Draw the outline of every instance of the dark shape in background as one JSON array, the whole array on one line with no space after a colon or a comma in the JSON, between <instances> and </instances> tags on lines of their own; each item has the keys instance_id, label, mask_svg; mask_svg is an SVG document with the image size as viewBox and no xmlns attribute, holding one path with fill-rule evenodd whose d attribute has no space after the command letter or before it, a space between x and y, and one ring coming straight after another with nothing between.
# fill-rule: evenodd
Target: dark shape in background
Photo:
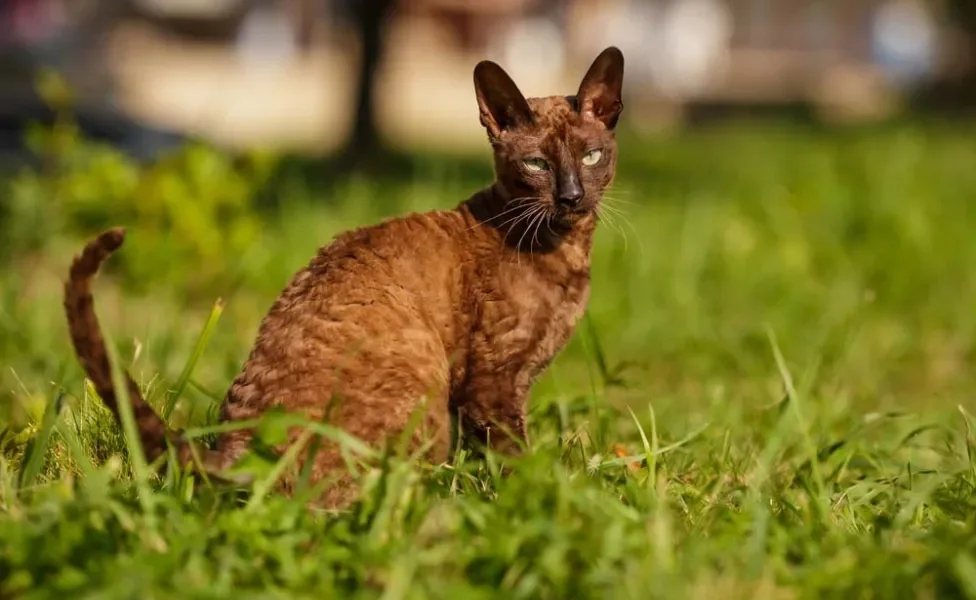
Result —
<instances>
[{"instance_id":1,"label":"dark shape in background","mask_svg":"<svg viewBox=\"0 0 976 600\"><path fill-rule=\"evenodd\" d=\"M356 86L355 114L353 118L353 130L345 148L340 155L340 165L357 168L383 152L383 145L375 113L376 75L384 54L386 47L383 29L394 8L394 0L347 0L344 4L351 20L359 32L362 45L362 54ZM303 0L309 2L315 0Z\"/></svg>"},{"instance_id":2,"label":"dark shape in background","mask_svg":"<svg viewBox=\"0 0 976 600\"><path fill-rule=\"evenodd\" d=\"M921 89L911 97L912 105L916 110L932 114L965 116L971 114L976 106L976 68L973 51L976 40L976 3L971 0L946 0L946 18L962 34L962 38L956 41L964 48L961 56L952 57L963 64L955 76L939 80Z\"/></svg>"}]
</instances>

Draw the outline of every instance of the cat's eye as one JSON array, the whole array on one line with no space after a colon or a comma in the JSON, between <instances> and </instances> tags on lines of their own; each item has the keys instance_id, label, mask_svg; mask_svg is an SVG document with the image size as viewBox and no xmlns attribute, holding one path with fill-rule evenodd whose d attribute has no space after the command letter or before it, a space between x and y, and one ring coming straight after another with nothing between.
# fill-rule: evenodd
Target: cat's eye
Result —
<instances>
[{"instance_id":1,"label":"cat's eye","mask_svg":"<svg viewBox=\"0 0 976 600\"><path fill-rule=\"evenodd\" d=\"M602 150L598 149L594 149L585 154L582 159L582 164L589 167L595 165L599 162L602 157Z\"/></svg>"},{"instance_id":2,"label":"cat's eye","mask_svg":"<svg viewBox=\"0 0 976 600\"><path fill-rule=\"evenodd\" d=\"M540 158L528 158L523 160L523 164L528 171L533 172L540 172L544 171L548 169L548 165L544 159Z\"/></svg>"}]
</instances>

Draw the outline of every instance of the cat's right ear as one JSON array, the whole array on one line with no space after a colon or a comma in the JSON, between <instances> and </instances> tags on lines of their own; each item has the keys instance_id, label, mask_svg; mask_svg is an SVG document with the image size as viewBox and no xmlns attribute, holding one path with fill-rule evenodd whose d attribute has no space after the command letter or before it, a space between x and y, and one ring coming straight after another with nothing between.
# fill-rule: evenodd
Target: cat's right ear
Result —
<instances>
[{"instance_id":1,"label":"cat's right ear","mask_svg":"<svg viewBox=\"0 0 976 600\"><path fill-rule=\"evenodd\" d=\"M608 130L613 130L623 109L623 104L621 100L624 65L623 53L617 48L612 46L607 48L595 59L581 83L577 96L577 101L580 113L587 119L593 119L603 123Z\"/></svg>"},{"instance_id":2,"label":"cat's right ear","mask_svg":"<svg viewBox=\"0 0 976 600\"><path fill-rule=\"evenodd\" d=\"M497 138L504 131L531 124L534 118L527 101L514 82L500 66L490 61L482 61L474 68L474 81L481 123L487 130L491 138Z\"/></svg>"}]
</instances>

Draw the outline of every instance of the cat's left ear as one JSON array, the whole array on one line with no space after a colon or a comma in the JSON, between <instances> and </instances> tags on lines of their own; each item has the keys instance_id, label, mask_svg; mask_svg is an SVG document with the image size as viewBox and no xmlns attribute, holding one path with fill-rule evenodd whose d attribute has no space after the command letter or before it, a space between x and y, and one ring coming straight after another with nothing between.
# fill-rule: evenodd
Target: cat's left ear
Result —
<instances>
[{"instance_id":1,"label":"cat's left ear","mask_svg":"<svg viewBox=\"0 0 976 600\"><path fill-rule=\"evenodd\" d=\"M602 122L608 130L613 130L623 109L623 104L621 99L624 67L624 57L619 49L611 46L607 48L595 59L582 81L577 96L577 104L581 115L586 119L592 119Z\"/></svg>"},{"instance_id":2,"label":"cat's left ear","mask_svg":"<svg viewBox=\"0 0 976 600\"><path fill-rule=\"evenodd\" d=\"M509 75L498 65L490 61L482 61L474 68L474 81L481 122L492 138L497 138L505 131L531 124L534 119L532 111L526 99Z\"/></svg>"}]
</instances>

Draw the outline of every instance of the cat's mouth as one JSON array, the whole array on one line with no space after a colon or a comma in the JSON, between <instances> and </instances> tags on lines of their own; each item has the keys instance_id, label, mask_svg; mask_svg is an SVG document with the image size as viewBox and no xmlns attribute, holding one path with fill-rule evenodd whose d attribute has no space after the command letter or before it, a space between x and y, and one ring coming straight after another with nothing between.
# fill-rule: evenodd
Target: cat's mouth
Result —
<instances>
[{"instance_id":1,"label":"cat's mouth","mask_svg":"<svg viewBox=\"0 0 976 600\"><path fill-rule=\"evenodd\" d=\"M572 225L588 215L593 214L595 206L588 204L580 204L575 206L563 206L557 205L554 211L553 220L564 225Z\"/></svg>"},{"instance_id":2,"label":"cat's mouth","mask_svg":"<svg viewBox=\"0 0 976 600\"><path fill-rule=\"evenodd\" d=\"M561 211L554 213L551 219L549 227L550 231L561 236L566 234L575 229L586 217L591 212L586 210L577 209L572 211Z\"/></svg>"}]
</instances>

